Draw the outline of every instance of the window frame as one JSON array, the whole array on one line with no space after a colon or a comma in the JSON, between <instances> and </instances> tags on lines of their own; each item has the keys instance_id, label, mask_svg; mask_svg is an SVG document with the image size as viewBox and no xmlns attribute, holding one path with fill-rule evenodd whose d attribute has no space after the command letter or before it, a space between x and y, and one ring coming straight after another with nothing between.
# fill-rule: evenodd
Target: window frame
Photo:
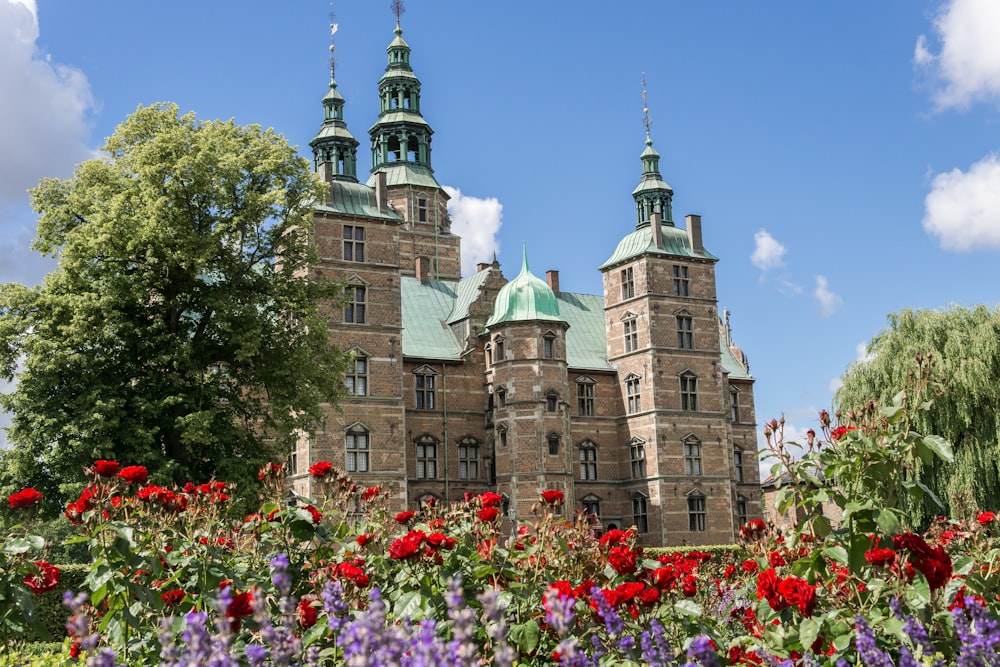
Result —
<instances>
[{"instance_id":1,"label":"window frame","mask_svg":"<svg viewBox=\"0 0 1000 667\"><path fill-rule=\"evenodd\" d=\"M698 377L691 372L684 372L679 377L680 409L684 411L698 411L697 400L697 383Z\"/></svg>"},{"instance_id":2,"label":"window frame","mask_svg":"<svg viewBox=\"0 0 1000 667\"><path fill-rule=\"evenodd\" d=\"M634 268L630 266L622 269L620 274L621 280L621 297L622 301L634 298L635 296L635 291Z\"/></svg>"},{"instance_id":3,"label":"window frame","mask_svg":"<svg viewBox=\"0 0 1000 667\"><path fill-rule=\"evenodd\" d=\"M543 335L543 358L548 359L555 359L555 335L551 333L547 333Z\"/></svg>"},{"instance_id":4,"label":"window frame","mask_svg":"<svg viewBox=\"0 0 1000 667\"><path fill-rule=\"evenodd\" d=\"M416 479L425 480L433 480L438 479L438 450L440 443L435 437L425 434L416 439L414 442L415 447Z\"/></svg>"},{"instance_id":5,"label":"window frame","mask_svg":"<svg viewBox=\"0 0 1000 667\"><path fill-rule=\"evenodd\" d=\"M679 265L673 265L672 274L673 272L674 296L685 297L690 296L690 280L687 266Z\"/></svg>"},{"instance_id":6,"label":"window frame","mask_svg":"<svg viewBox=\"0 0 1000 667\"><path fill-rule=\"evenodd\" d=\"M638 335L637 316L631 316L622 321L623 327L624 349L626 353L638 350Z\"/></svg>"},{"instance_id":7,"label":"window frame","mask_svg":"<svg viewBox=\"0 0 1000 667\"><path fill-rule=\"evenodd\" d=\"M631 499L632 503L633 523L639 533L649 533L648 520L648 497L644 494L637 492L632 495Z\"/></svg>"},{"instance_id":8,"label":"window frame","mask_svg":"<svg viewBox=\"0 0 1000 667\"><path fill-rule=\"evenodd\" d=\"M596 382L589 378L585 379L580 379L576 380L578 412L579 416L594 416L595 412L595 388Z\"/></svg>"},{"instance_id":9,"label":"window frame","mask_svg":"<svg viewBox=\"0 0 1000 667\"><path fill-rule=\"evenodd\" d=\"M697 437L689 436L682 441L683 447L685 476L701 476L703 473L702 448L702 443Z\"/></svg>"},{"instance_id":10,"label":"window frame","mask_svg":"<svg viewBox=\"0 0 1000 667\"><path fill-rule=\"evenodd\" d=\"M733 454L734 458L734 466L736 483L745 483L744 457L742 448L735 446Z\"/></svg>"},{"instance_id":11,"label":"window frame","mask_svg":"<svg viewBox=\"0 0 1000 667\"><path fill-rule=\"evenodd\" d=\"M647 479L647 473L645 451L645 441L638 438L633 438L629 443L630 464L631 472L631 479Z\"/></svg>"},{"instance_id":12,"label":"window frame","mask_svg":"<svg viewBox=\"0 0 1000 667\"><path fill-rule=\"evenodd\" d=\"M740 416L739 405L739 389L732 385L730 385L730 413L731 423L737 424L740 423L739 416Z\"/></svg>"},{"instance_id":13,"label":"window frame","mask_svg":"<svg viewBox=\"0 0 1000 667\"><path fill-rule=\"evenodd\" d=\"M343 229L343 257L344 261L360 263L365 263L365 228L361 226L344 224Z\"/></svg>"},{"instance_id":14,"label":"window frame","mask_svg":"<svg viewBox=\"0 0 1000 667\"><path fill-rule=\"evenodd\" d=\"M548 456L558 456L561 443L561 437L558 433L552 432L547 435L546 437Z\"/></svg>"},{"instance_id":15,"label":"window frame","mask_svg":"<svg viewBox=\"0 0 1000 667\"><path fill-rule=\"evenodd\" d=\"M581 481L598 481L598 469L597 448L596 444L588 440L580 444L579 449L579 475L578 479Z\"/></svg>"},{"instance_id":16,"label":"window frame","mask_svg":"<svg viewBox=\"0 0 1000 667\"><path fill-rule=\"evenodd\" d=\"M435 373L424 370L414 372L414 409L424 411L432 411L436 409L436 392Z\"/></svg>"},{"instance_id":17,"label":"window frame","mask_svg":"<svg viewBox=\"0 0 1000 667\"><path fill-rule=\"evenodd\" d=\"M345 290L344 323L353 324L367 324L366 312L367 300L367 286L353 283L346 285Z\"/></svg>"},{"instance_id":18,"label":"window frame","mask_svg":"<svg viewBox=\"0 0 1000 667\"><path fill-rule=\"evenodd\" d=\"M350 366L345 374L345 384L347 387L349 395L356 397L367 397L368 395L370 361L368 355L355 350ZM358 371L359 361L364 367L364 371ZM357 388L359 384L359 380L362 387L362 391L358 393Z\"/></svg>"},{"instance_id":19,"label":"window frame","mask_svg":"<svg viewBox=\"0 0 1000 667\"><path fill-rule=\"evenodd\" d=\"M677 347L680 349L694 349L693 342L693 318L690 314L682 312L675 315L675 323L677 334Z\"/></svg>"},{"instance_id":20,"label":"window frame","mask_svg":"<svg viewBox=\"0 0 1000 667\"><path fill-rule=\"evenodd\" d=\"M345 470L349 473L366 473L370 471L371 432L367 429L360 425L354 425L345 430ZM359 444L363 441L363 445Z\"/></svg>"},{"instance_id":21,"label":"window frame","mask_svg":"<svg viewBox=\"0 0 1000 667\"><path fill-rule=\"evenodd\" d=\"M706 498L700 491L687 495L687 502L689 521L689 532L707 532L707 505Z\"/></svg>"},{"instance_id":22,"label":"window frame","mask_svg":"<svg viewBox=\"0 0 1000 667\"><path fill-rule=\"evenodd\" d=\"M627 414L635 414L642 411L641 377L635 375L631 375L625 378L625 389Z\"/></svg>"},{"instance_id":23,"label":"window frame","mask_svg":"<svg viewBox=\"0 0 1000 667\"><path fill-rule=\"evenodd\" d=\"M464 480L472 480L474 481L479 479L479 454L480 444L478 440L470 436L465 436L459 440L458 444L459 452L459 479Z\"/></svg>"},{"instance_id":24,"label":"window frame","mask_svg":"<svg viewBox=\"0 0 1000 667\"><path fill-rule=\"evenodd\" d=\"M555 391L550 391L545 394L546 412L549 413L556 413L558 406L558 395Z\"/></svg>"}]
</instances>

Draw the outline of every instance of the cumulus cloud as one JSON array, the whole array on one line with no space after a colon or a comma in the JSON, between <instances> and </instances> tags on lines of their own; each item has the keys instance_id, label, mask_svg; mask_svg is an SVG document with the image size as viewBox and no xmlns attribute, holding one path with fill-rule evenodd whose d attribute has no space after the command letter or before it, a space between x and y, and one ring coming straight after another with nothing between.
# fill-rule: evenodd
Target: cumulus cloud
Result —
<instances>
[{"instance_id":1,"label":"cumulus cloud","mask_svg":"<svg viewBox=\"0 0 1000 667\"><path fill-rule=\"evenodd\" d=\"M939 85L933 96L936 105L941 109L953 107L964 108L976 101L1000 101L1000 40L996 37L1000 29L1000 4L994 0L947 0L933 21L933 29L941 50L935 55L928 46L928 37L919 35L914 52L914 63L929 72Z\"/></svg>"},{"instance_id":2,"label":"cumulus cloud","mask_svg":"<svg viewBox=\"0 0 1000 667\"><path fill-rule=\"evenodd\" d=\"M991 155L974 164L966 173L958 169L939 174L933 178L930 192L925 199L925 213L923 224L925 231L938 238L941 245L945 250L962 251L984 248L1000 249L1000 161L996 155Z\"/></svg>"},{"instance_id":3,"label":"cumulus cloud","mask_svg":"<svg viewBox=\"0 0 1000 667\"><path fill-rule=\"evenodd\" d=\"M829 282L825 276L819 275L816 278L816 286L814 291L814 295L820 305L822 314L825 318L834 314L839 308L842 303L842 298L837 294L833 292L829 289Z\"/></svg>"},{"instance_id":4,"label":"cumulus cloud","mask_svg":"<svg viewBox=\"0 0 1000 667\"><path fill-rule=\"evenodd\" d=\"M452 222L452 232L461 237L462 271L463 276L468 276L475 272L476 263L492 261L494 253L499 252L500 246L496 236L502 224L502 205L495 197L481 198L465 195L458 189L448 186L442 187L449 196L448 209Z\"/></svg>"},{"instance_id":5,"label":"cumulus cloud","mask_svg":"<svg viewBox=\"0 0 1000 667\"><path fill-rule=\"evenodd\" d=\"M87 77L78 69L54 63L48 55L40 52L36 43L40 32L34 0L0 0L0 90L4 91L0 99L0 202L21 206L27 202L26 190L45 176L69 176L74 165L92 155L85 143L89 135L89 114L95 109Z\"/></svg>"},{"instance_id":6,"label":"cumulus cloud","mask_svg":"<svg viewBox=\"0 0 1000 667\"><path fill-rule=\"evenodd\" d=\"M786 247L772 237L766 230L762 229L754 234L755 247L751 257L751 263L762 271L778 267L783 264L783 258L786 252Z\"/></svg>"}]
</instances>

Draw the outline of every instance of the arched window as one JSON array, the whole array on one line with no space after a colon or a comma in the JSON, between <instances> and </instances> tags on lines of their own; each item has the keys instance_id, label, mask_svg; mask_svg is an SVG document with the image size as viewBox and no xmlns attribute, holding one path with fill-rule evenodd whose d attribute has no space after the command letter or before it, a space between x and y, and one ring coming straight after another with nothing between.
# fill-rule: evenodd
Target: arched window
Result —
<instances>
[{"instance_id":1,"label":"arched window","mask_svg":"<svg viewBox=\"0 0 1000 667\"><path fill-rule=\"evenodd\" d=\"M352 351L352 358L350 362L345 377L345 381L347 388L349 394L355 396L367 396L368 376L368 356L362 350L356 349Z\"/></svg>"},{"instance_id":2,"label":"arched window","mask_svg":"<svg viewBox=\"0 0 1000 667\"><path fill-rule=\"evenodd\" d=\"M346 471L350 473L363 473L369 471L370 433L362 424L355 424L348 428L345 435L346 453L345 457Z\"/></svg>"},{"instance_id":3,"label":"arched window","mask_svg":"<svg viewBox=\"0 0 1000 667\"><path fill-rule=\"evenodd\" d=\"M437 458L438 440L426 434L421 436L415 441L416 451L416 475L417 479L437 479Z\"/></svg>"},{"instance_id":4,"label":"arched window","mask_svg":"<svg viewBox=\"0 0 1000 667\"><path fill-rule=\"evenodd\" d=\"M580 470L579 479L583 481L590 481L597 480L598 476L597 459L597 449L596 444L589 440L585 440L579 447L579 452Z\"/></svg>"},{"instance_id":5,"label":"arched window","mask_svg":"<svg viewBox=\"0 0 1000 667\"><path fill-rule=\"evenodd\" d=\"M698 476L702 475L702 443L697 437L690 435L683 440L683 449L685 469L685 475L692 476Z\"/></svg>"},{"instance_id":6,"label":"arched window","mask_svg":"<svg viewBox=\"0 0 1000 667\"><path fill-rule=\"evenodd\" d=\"M631 477L634 479L644 479L646 475L645 442L638 438L634 438L629 442L631 466Z\"/></svg>"},{"instance_id":7,"label":"arched window","mask_svg":"<svg viewBox=\"0 0 1000 667\"><path fill-rule=\"evenodd\" d=\"M546 411L550 413L556 412L558 401L558 396L554 391L550 391L546 393Z\"/></svg>"},{"instance_id":8,"label":"arched window","mask_svg":"<svg viewBox=\"0 0 1000 667\"><path fill-rule=\"evenodd\" d=\"M465 480L477 480L479 477L479 441L469 435L459 440L459 478Z\"/></svg>"}]
</instances>

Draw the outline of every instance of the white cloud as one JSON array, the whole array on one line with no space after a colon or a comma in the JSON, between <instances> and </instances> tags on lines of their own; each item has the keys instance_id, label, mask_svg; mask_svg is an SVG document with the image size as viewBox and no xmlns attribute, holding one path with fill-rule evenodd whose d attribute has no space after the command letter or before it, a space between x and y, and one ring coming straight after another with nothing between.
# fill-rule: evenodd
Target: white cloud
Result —
<instances>
[{"instance_id":1,"label":"white cloud","mask_svg":"<svg viewBox=\"0 0 1000 667\"><path fill-rule=\"evenodd\" d=\"M38 51L39 24L34 0L0 0L0 140L0 202L18 205L27 204L26 190L45 176L69 176L73 165L93 155L84 143L89 135L88 116L95 107L86 76L77 69L52 63L50 57Z\"/></svg>"},{"instance_id":2,"label":"white cloud","mask_svg":"<svg viewBox=\"0 0 1000 667\"><path fill-rule=\"evenodd\" d=\"M842 303L842 298L837 294L829 290L829 284L826 276L818 275L816 278L816 287L814 291L814 295L820 304L822 315L828 317L834 314L839 308Z\"/></svg>"},{"instance_id":3,"label":"white cloud","mask_svg":"<svg viewBox=\"0 0 1000 667\"><path fill-rule=\"evenodd\" d=\"M874 359L874 354L868 352L868 342L859 342L856 347L856 357L855 361L859 363L868 363Z\"/></svg>"},{"instance_id":4,"label":"white cloud","mask_svg":"<svg viewBox=\"0 0 1000 667\"><path fill-rule=\"evenodd\" d=\"M974 164L966 173L958 169L936 175L932 181L931 190L925 199L924 229L930 234L938 237L941 245L945 250L964 251L987 248L1000 249L1000 162L996 155L991 155Z\"/></svg>"},{"instance_id":5,"label":"white cloud","mask_svg":"<svg viewBox=\"0 0 1000 667\"><path fill-rule=\"evenodd\" d=\"M928 49L926 36L922 35L918 38L914 53L914 61L917 66L925 68L941 83L933 95L938 108L964 108L976 101L1000 101L1000 40L997 36L1000 31L1000 4L995 0L947 0L934 20L933 28L940 45L940 52L935 54Z\"/></svg>"},{"instance_id":6,"label":"white cloud","mask_svg":"<svg viewBox=\"0 0 1000 667\"><path fill-rule=\"evenodd\" d=\"M783 258L786 252L786 247L772 237L766 230L762 229L754 234L755 247L751 257L751 263L762 271L782 266Z\"/></svg>"},{"instance_id":7,"label":"white cloud","mask_svg":"<svg viewBox=\"0 0 1000 667\"><path fill-rule=\"evenodd\" d=\"M462 275L467 276L475 272L476 263L492 261L494 253L499 252L500 245L496 236L502 224L502 205L495 197L481 198L464 195L457 188L442 186L451 199L448 203L448 209L452 222L452 232L461 237Z\"/></svg>"},{"instance_id":8,"label":"white cloud","mask_svg":"<svg viewBox=\"0 0 1000 667\"><path fill-rule=\"evenodd\" d=\"M827 389L832 393L836 393L843 385L842 377L838 376L831 379L828 383Z\"/></svg>"}]
</instances>

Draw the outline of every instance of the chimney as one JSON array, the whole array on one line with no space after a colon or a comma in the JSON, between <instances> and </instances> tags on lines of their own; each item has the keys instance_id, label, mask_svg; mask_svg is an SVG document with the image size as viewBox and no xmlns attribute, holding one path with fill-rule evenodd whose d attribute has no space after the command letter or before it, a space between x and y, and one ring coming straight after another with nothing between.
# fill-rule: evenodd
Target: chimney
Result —
<instances>
[{"instance_id":1,"label":"chimney","mask_svg":"<svg viewBox=\"0 0 1000 667\"><path fill-rule=\"evenodd\" d=\"M690 214L685 217L689 242L693 252L700 254L704 252L702 236L701 215Z\"/></svg>"},{"instance_id":2,"label":"chimney","mask_svg":"<svg viewBox=\"0 0 1000 667\"><path fill-rule=\"evenodd\" d=\"M415 272L416 270L416 278L422 283L426 282L430 277L430 267L429 258L424 256L420 256L416 258Z\"/></svg>"},{"instance_id":3,"label":"chimney","mask_svg":"<svg viewBox=\"0 0 1000 667\"><path fill-rule=\"evenodd\" d=\"M387 198L387 183L386 172L379 170L381 171L376 172L376 186L375 188L376 202L378 210L383 213L387 212L388 203Z\"/></svg>"},{"instance_id":4,"label":"chimney","mask_svg":"<svg viewBox=\"0 0 1000 667\"><path fill-rule=\"evenodd\" d=\"M654 211L651 217L651 222L652 236L654 244L657 249L663 249L662 221L660 212Z\"/></svg>"},{"instance_id":5,"label":"chimney","mask_svg":"<svg viewBox=\"0 0 1000 667\"><path fill-rule=\"evenodd\" d=\"M476 265L477 271L477 273L487 269L491 266L489 263L481 262Z\"/></svg>"},{"instance_id":6,"label":"chimney","mask_svg":"<svg viewBox=\"0 0 1000 667\"><path fill-rule=\"evenodd\" d=\"M546 281L548 285L557 296L560 293L559 284L559 272L556 270L548 270L546 273Z\"/></svg>"}]
</instances>

